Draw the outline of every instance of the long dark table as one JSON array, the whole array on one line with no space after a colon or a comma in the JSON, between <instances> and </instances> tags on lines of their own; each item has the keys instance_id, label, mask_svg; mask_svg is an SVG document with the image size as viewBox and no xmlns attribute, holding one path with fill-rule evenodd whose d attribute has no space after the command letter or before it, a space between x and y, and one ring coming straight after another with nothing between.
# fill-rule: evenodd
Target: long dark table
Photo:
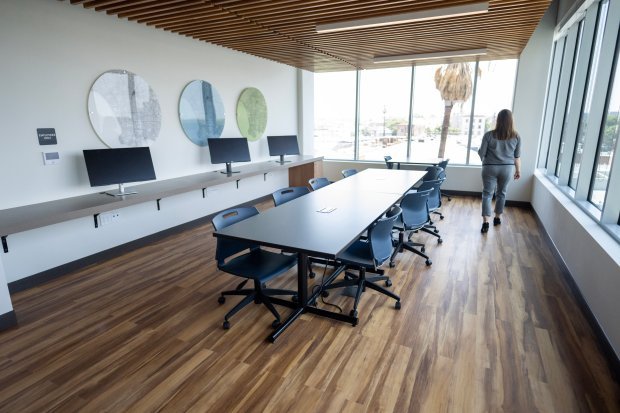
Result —
<instances>
[{"instance_id":1,"label":"long dark table","mask_svg":"<svg viewBox=\"0 0 620 413\"><path fill-rule=\"evenodd\" d=\"M215 237L252 241L258 244L298 253L298 299L296 303L275 299L275 303L293 307L293 312L267 339L273 342L294 321L304 313L311 313L345 322L356 324L358 318L317 308L311 305L315 297L309 298L307 280L308 256L319 257L334 260L364 232L368 226L378 219L393 205L424 175L423 171L388 170L368 169L277 207L273 208L214 233ZM318 212L332 209L332 212Z\"/></svg>"}]
</instances>

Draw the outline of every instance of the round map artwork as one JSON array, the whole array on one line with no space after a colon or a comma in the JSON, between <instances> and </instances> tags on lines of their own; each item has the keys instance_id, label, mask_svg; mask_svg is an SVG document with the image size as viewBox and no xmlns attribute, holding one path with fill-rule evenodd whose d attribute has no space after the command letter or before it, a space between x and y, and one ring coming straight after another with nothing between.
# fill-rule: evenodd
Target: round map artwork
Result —
<instances>
[{"instance_id":1,"label":"round map artwork","mask_svg":"<svg viewBox=\"0 0 620 413\"><path fill-rule=\"evenodd\" d=\"M250 87L243 90L240 95L237 104L236 115L238 127L242 136L246 137L249 141L255 141L261 138L265 131L267 122L267 105L264 96L258 89Z\"/></svg>"},{"instance_id":2,"label":"round map artwork","mask_svg":"<svg viewBox=\"0 0 620 413\"><path fill-rule=\"evenodd\" d=\"M91 88L88 98L88 112L91 123L99 138L110 148L148 146L157 139L161 126L161 112L159 103L156 95L145 80L139 76L126 70L112 70L104 73L97 79Z\"/></svg>"},{"instance_id":3,"label":"round map artwork","mask_svg":"<svg viewBox=\"0 0 620 413\"><path fill-rule=\"evenodd\" d=\"M188 138L195 144L201 146L207 146L208 143L207 138L218 138L221 136L225 122L225 112L223 103L218 92L210 83L200 80L196 80L189 83L183 90L179 103L179 115L181 124L184 131Z\"/></svg>"}]
</instances>

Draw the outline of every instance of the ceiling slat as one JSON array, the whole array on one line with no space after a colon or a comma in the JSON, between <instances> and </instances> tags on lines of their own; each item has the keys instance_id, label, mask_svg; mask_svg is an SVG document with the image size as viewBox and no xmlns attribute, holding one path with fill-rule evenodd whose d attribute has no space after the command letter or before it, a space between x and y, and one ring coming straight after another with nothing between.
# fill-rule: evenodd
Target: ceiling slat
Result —
<instances>
[{"instance_id":1,"label":"ceiling slat","mask_svg":"<svg viewBox=\"0 0 620 413\"><path fill-rule=\"evenodd\" d=\"M186 36L285 64L312 71L328 71L410 66L412 62L373 64L374 56L400 55L464 49L487 48L487 55L481 56L481 60L515 58L519 56L552 0L489 0L489 13L321 34L315 31L317 24L345 21L476 3L481 0L209 0L70 0L70 3Z\"/></svg>"}]
</instances>

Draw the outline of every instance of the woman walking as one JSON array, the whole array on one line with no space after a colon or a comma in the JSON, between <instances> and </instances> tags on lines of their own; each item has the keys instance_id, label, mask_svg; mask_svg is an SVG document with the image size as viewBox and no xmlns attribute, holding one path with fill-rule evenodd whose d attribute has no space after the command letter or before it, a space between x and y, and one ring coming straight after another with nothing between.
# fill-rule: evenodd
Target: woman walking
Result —
<instances>
[{"instance_id":1,"label":"woman walking","mask_svg":"<svg viewBox=\"0 0 620 413\"><path fill-rule=\"evenodd\" d=\"M507 188L512 176L517 181L520 177L520 156L521 140L513 125L513 118L510 110L505 109L498 112L495 129L484 134L478 153L482 161L482 179L483 183L482 202L482 212L483 222L481 230L482 234L488 232L491 213L491 201L494 189L496 190L495 215L493 222L494 226L501 224L501 217L504 207Z\"/></svg>"}]
</instances>

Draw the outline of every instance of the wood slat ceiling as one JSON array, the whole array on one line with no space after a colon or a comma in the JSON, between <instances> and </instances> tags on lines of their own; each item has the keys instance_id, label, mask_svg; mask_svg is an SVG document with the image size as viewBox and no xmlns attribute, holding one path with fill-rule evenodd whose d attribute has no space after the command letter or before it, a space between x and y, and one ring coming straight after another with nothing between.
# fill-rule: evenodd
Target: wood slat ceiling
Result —
<instances>
[{"instance_id":1,"label":"wood slat ceiling","mask_svg":"<svg viewBox=\"0 0 620 413\"><path fill-rule=\"evenodd\" d=\"M203 0L69 0L73 4L222 46L263 58L315 72L409 66L410 62L374 64L372 59L377 56L389 56L469 49L487 49L485 60L515 58L519 56L552 0L489 0L489 13L378 27L319 34L315 32L317 24L322 24L420 11L443 7L471 4L481 0ZM432 61L442 63L448 59Z\"/></svg>"}]
</instances>

